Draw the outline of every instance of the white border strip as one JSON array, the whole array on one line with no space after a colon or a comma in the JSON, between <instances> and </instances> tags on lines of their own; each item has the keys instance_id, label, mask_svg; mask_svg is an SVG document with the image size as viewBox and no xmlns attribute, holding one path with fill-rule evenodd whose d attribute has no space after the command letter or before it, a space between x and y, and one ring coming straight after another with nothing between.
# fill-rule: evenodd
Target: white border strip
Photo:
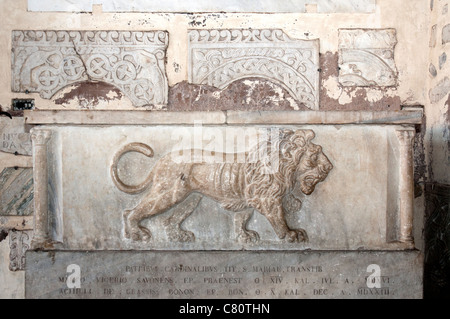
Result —
<instances>
[{"instance_id":1,"label":"white border strip","mask_svg":"<svg viewBox=\"0 0 450 319\"><path fill-rule=\"evenodd\" d=\"M103 12L169 12L173 13L194 12L237 12L270 13L302 13L306 12L306 5L317 5L317 13L371 13L375 12L376 6L376 0L282 0L197 0L193 1L177 0L66 0L28 0L28 11L37 12L92 12L92 6L101 4Z\"/></svg>"}]
</instances>

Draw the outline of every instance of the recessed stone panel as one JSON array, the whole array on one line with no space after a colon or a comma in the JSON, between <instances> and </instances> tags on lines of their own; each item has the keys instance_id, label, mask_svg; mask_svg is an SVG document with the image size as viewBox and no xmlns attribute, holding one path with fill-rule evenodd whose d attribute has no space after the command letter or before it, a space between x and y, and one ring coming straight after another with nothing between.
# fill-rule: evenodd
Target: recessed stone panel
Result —
<instances>
[{"instance_id":1,"label":"recessed stone panel","mask_svg":"<svg viewBox=\"0 0 450 319\"><path fill-rule=\"evenodd\" d=\"M232 29L228 30L190 30L189 35L189 82L196 84L204 84L223 89L233 82L245 78L262 78L276 83L288 91L292 98L310 109L317 110L319 106L319 96L318 92L319 78L319 40L295 40L290 38L281 30L274 29L254 30L245 30Z\"/></svg>"},{"instance_id":2,"label":"recessed stone panel","mask_svg":"<svg viewBox=\"0 0 450 319\"><path fill-rule=\"evenodd\" d=\"M168 85L165 70L165 55L168 42L168 33L161 31L13 31L12 39L12 91L17 92L39 92L42 98L50 99L60 90L69 85L85 81L94 82L102 81L112 85L117 88L130 99L133 105L137 107L167 104L168 94Z\"/></svg>"},{"instance_id":3,"label":"recessed stone panel","mask_svg":"<svg viewBox=\"0 0 450 319\"><path fill-rule=\"evenodd\" d=\"M387 87L397 85L397 70L394 58L394 50L397 43L396 33L396 29L339 29L339 82L345 86L360 86L365 87L376 86Z\"/></svg>"},{"instance_id":4,"label":"recessed stone panel","mask_svg":"<svg viewBox=\"0 0 450 319\"><path fill-rule=\"evenodd\" d=\"M262 127L257 125L205 126L195 122L193 126L176 125L88 127L84 126L45 126L33 129L36 138L46 135L47 147L36 139L35 159L40 181L36 186L40 191L37 206L43 208L38 217L50 218L51 229L42 228L42 236L52 237L60 249L81 250L119 250L124 249L149 250L236 250L371 249L400 249L412 247L410 193L412 171L411 156L413 130L394 125L281 125L266 122ZM267 212L281 211L276 219ZM281 168L290 160L296 160L290 167ZM86 161L86 153L97 154ZM52 209L47 209L46 194Z\"/></svg>"}]
</instances>

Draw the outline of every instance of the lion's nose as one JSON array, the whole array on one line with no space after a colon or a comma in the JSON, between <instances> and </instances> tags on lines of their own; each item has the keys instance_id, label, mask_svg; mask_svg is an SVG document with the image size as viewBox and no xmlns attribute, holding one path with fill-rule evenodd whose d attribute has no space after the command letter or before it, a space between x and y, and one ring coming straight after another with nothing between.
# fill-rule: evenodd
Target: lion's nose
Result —
<instances>
[{"instance_id":1,"label":"lion's nose","mask_svg":"<svg viewBox=\"0 0 450 319\"><path fill-rule=\"evenodd\" d=\"M327 159L323 166L323 170L327 173L331 171L333 168L333 166L329 160Z\"/></svg>"}]
</instances>

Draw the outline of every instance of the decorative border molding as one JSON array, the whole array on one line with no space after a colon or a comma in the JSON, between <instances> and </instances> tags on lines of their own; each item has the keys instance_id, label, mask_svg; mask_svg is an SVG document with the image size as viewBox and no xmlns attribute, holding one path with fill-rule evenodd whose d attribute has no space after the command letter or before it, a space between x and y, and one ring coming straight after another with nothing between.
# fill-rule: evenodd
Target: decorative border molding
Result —
<instances>
[{"instance_id":1,"label":"decorative border molding","mask_svg":"<svg viewBox=\"0 0 450 319\"><path fill-rule=\"evenodd\" d=\"M168 44L168 33L164 31L147 31L143 32L133 31L13 31L12 36L12 92L38 92L42 98L51 99L56 92L69 85L85 81L102 81L110 84L121 90L132 102L134 106L139 107L150 105L166 105L168 100L168 83L165 71L165 57Z\"/></svg>"},{"instance_id":2,"label":"decorative border molding","mask_svg":"<svg viewBox=\"0 0 450 319\"><path fill-rule=\"evenodd\" d=\"M435 183L425 183L425 190L426 210L425 227L424 231L425 237L425 256L424 281L426 297L432 298L439 297L450 296L450 207L450 185Z\"/></svg>"},{"instance_id":3,"label":"decorative border molding","mask_svg":"<svg viewBox=\"0 0 450 319\"><path fill-rule=\"evenodd\" d=\"M236 80L247 78L263 78L278 84L287 90L293 98L313 110L319 110L319 40L294 40L288 37L281 29L267 29L245 30L231 29L229 30L189 30L189 63L188 67L189 81L194 84L204 84L223 89Z\"/></svg>"},{"instance_id":4,"label":"decorative border molding","mask_svg":"<svg viewBox=\"0 0 450 319\"><path fill-rule=\"evenodd\" d=\"M25 270L26 260L26 252L30 249L31 245L32 231L9 231L10 257L10 263L9 267L10 271L21 271Z\"/></svg>"}]
</instances>

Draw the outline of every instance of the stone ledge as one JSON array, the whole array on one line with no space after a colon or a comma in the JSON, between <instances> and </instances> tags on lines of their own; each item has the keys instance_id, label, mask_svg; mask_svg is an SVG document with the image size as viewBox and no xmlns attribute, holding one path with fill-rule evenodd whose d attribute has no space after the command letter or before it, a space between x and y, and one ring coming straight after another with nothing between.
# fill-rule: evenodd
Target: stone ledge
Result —
<instances>
[{"instance_id":1,"label":"stone ledge","mask_svg":"<svg viewBox=\"0 0 450 319\"><path fill-rule=\"evenodd\" d=\"M423 113L419 112L381 111L383 112L359 111L300 111L281 111L259 112L251 112L229 111L227 114L227 123L230 124L326 124L330 125L337 124L421 124Z\"/></svg>"},{"instance_id":2,"label":"stone ledge","mask_svg":"<svg viewBox=\"0 0 450 319\"><path fill-rule=\"evenodd\" d=\"M26 111L24 114L26 124L62 124L85 125L144 125L167 124L193 124L197 122L204 124L226 124L226 114L223 112L186 112L130 111Z\"/></svg>"},{"instance_id":3,"label":"stone ledge","mask_svg":"<svg viewBox=\"0 0 450 319\"><path fill-rule=\"evenodd\" d=\"M154 111L91 111L44 110L40 111L24 111L25 123L30 125L51 124L96 125L152 125L163 124L172 125L200 123L204 125L237 124L293 124L320 124L329 125L352 124L375 124L410 125L421 124L423 115L421 111L327 111L250 111L178 112Z\"/></svg>"}]
</instances>

